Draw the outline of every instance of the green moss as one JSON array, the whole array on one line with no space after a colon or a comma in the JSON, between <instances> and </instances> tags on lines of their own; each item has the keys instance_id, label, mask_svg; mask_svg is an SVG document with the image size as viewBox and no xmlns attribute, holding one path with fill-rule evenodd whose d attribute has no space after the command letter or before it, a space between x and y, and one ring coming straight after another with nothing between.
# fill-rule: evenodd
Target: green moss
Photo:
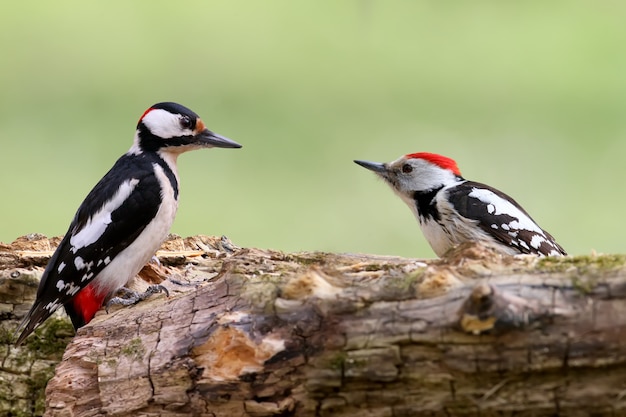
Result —
<instances>
[{"instance_id":1,"label":"green moss","mask_svg":"<svg viewBox=\"0 0 626 417\"><path fill-rule=\"evenodd\" d=\"M5 416L10 417L31 417L34 415L31 413L27 413L20 410L11 409L2 414L0 414L0 416L5 417Z\"/></svg>"},{"instance_id":2,"label":"green moss","mask_svg":"<svg viewBox=\"0 0 626 417\"><path fill-rule=\"evenodd\" d=\"M0 414L1 417L32 417L37 414L26 412L20 409L11 408L7 410L3 410ZM42 415L41 413L37 415ZM0 398L1 401L3 399L1 398Z\"/></svg>"},{"instance_id":3,"label":"green moss","mask_svg":"<svg viewBox=\"0 0 626 417\"><path fill-rule=\"evenodd\" d=\"M549 257L541 258L538 263L538 268L546 272L559 272L574 271L580 274L626 268L626 255L618 254L611 254L607 255L586 255L571 257Z\"/></svg>"},{"instance_id":4,"label":"green moss","mask_svg":"<svg viewBox=\"0 0 626 417\"><path fill-rule=\"evenodd\" d=\"M41 371L37 373L33 373L27 382L31 395L34 400L33 409L33 415L39 416L44 414L45 410L45 389L48 382L54 375L54 365L49 368Z\"/></svg>"},{"instance_id":5,"label":"green moss","mask_svg":"<svg viewBox=\"0 0 626 417\"><path fill-rule=\"evenodd\" d=\"M274 302L280 291L279 289L279 285L282 281L281 276L264 274L259 276L250 277L242 288L240 297L244 300L246 300L256 308L261 310L268 314L273 312Z\"/></svg>"},{"instance_id":6,"label":"green moss","mask_svg":"<svg viewBox=\"0 0 626 417\"><path fill-rule=\"evenodd\" d=\"M382 288L379 294L384 299L401 300L415 296L415 287L422 279L424 271L425 270L421 269L401 276L385 277L381 279Z\"/></svg>"},{"instance_id":7,"label":"green moss","mask_svg":"<svg viewBox=\"0 0 626 417\"><path fill-rule=\"evenodd\" d=\"M140 338L135 338L126 345L120 351L122 355L138 360L144 356L146 351L144 347Z\"/></svg>"},{"instance_id":8,"label":"green moss","mask_svg":"<svg viewBox=\"0 0 626 417\"><path fill-rule=\"evenodd\" d=\"M597 256L587 255L572 257L552 257L542 258L539 260L538 267L542 271L550 273L566 272L571 281L572 286L583 295L590 294L598 283L598 279L608 271L617 270L626 268L626 255L616 254L598 255Z\"/></svg>"},{"instance_id":9,"label":"green moss","mask_svg":"<svg viewBox=\"0 0 626 417\"><path fill-rule=\"evenodd\" d=\"M327 263L329 258L332 254L321 252L313 252L309 253L302 253L286 254L284 261L299 263L297 264L304 266L319 265L323 265Z\"/></svg>"},{"instance_id":10,"label":"green moss","mask_svg":"<svg viewBox=\"0 0 626 417\"><path fill-rule=\"evenodd\" d=\"M588 278L577 276L572 276L571 280L573 287L582 294L586 295L591 293L596 284L596 280L590 277L586 277Z\"/></svg>"},{"instance_id":11,"label":"green moss","mask_svg":"<svg viewBox=\"0 0 626 417\"><path fill-rule=\"evenodd\" d=\"M329 358L328 365L330 369L338 370L342 370L346 361L348 355L344 352L339 352Z\"/></svg>"},{"instance_id":12,"label":"green moss","mask_svg":"<svg viewBox=\"0 0 626 417\"><path fill-rule=\"evenodd\" d=\"M392 267L391 266L387 264L381 264L371 263L373 264L368 264L363 267L364 271L375 271L388 270Z\"/></svg>"},{"instance_id":13,"label":"green moss","mask_svg":"<svg viewBox=\"0 0 626 417\"><path fill-rule=\"evenodd\" d=\"M27 385L26 400L26 406L16 408L16 399L11 393L10 388L8 397L0 395L0 403L3 407L0 416L22 417L31 416L40 416L44 415L45 409L45 389L48 382L54 375L55 366L52 363L49 367L42 369L37 372L31 372L30 376L21 380ZM9 404L9 408L4 406ZM20 401L21 405L25 403Z\"/></svg>"},{"instance_id":14,"label":"green moss","mask_svg":"<svg viewBox=\"0 0 626 417\"><path fill-rule=\"evenodd\" d=\"M70 341L74 334L74 330L72 325L68 319L50 318L40 328L35 331L34 336L27 338L24 346L30 351L34 353L39 357L54 358L60 359L67 345Z\"/></svg>"},{"instance_id":15,"label":"green moss","mask_svg":"<svg viewBox=\"0 0 626 417\"><path fill-rule=\"evenodd\" d=\"M1 327L0 325L0 345L9 345L13 343L15 339L14 335L12 330L7 329L3 324Z\"/></svg>"}]
</instances>

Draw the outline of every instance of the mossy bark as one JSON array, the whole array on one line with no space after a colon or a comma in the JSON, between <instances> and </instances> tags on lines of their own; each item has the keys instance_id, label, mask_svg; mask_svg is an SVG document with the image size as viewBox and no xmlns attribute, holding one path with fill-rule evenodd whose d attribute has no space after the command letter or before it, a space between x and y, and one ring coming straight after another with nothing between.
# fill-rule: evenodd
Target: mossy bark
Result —
<instances>
[{"instance_id":1,"label":"mossy bark","mask_svg":"<svg viewBox=\"0 0 626 417\"><path fill-rule=\"evenodd\" d=\"M13 346L15 328L34 301L41 274L53 248L58 243L57 239L49 240L41 235L31 235L20 238L10 245L0 244L0 354L2 358L2 365L0 369L0 416L42 416L45 410L45 388L48 381L54 374L55 367L61 359L66 346L70 341L74 332L69 320L61 315L55 315L18 349Z\"/></svg>"},{"instance_id":2,"label":"mossy bark","mask_svg":"<svg viewBox=\"0 0 626 417\"><path fill-rule=\"evenodd\" d=\"M626 256L593 256L552 259L504 257L484 248L472 246L458 248L443 259L427 261L391 257L321 253L289 253L237 248L225 239L198 236L186 239L172 238L159 254L161 265L148 265L141 276L169 287L170 297L159 295L134 306L100 314L71 341L47 388L47 416L141 415L162 416L483 416L626 415L626 344ZM3 269L9 278L17 266ZM40 269L29 269L35 276Z\"/></svg>"}]
</instances>

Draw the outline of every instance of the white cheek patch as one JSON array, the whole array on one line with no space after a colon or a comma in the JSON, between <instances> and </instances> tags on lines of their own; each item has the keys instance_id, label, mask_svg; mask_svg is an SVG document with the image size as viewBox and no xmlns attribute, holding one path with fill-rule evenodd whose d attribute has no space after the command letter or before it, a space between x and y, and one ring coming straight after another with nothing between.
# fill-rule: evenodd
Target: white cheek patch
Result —
<instances>
[{"instance_id":1,"label":"white cheek patch","mask_svg":"<svg viewBox=\"0 0 626 417\"><path fill-rule=\"evenodd\" d=\"M117 209L123 204L133 191L139 181L138 179L132 179L124 182L117 191L115 195L97 212L91 216L83 228L79 231L75 232L70 239L71 251L75 253L82 248L90 245L97 241L104 233L107 227L111 222L111 213ZM82 269L77 266L77 269Z\"/></svg>"},{"instance_id":2,"label":"white cheek patch","mask_svg":"<svg viewBox=\"0 0 626 417\"><path fill-rule=\"evenodd\" d=\"M174 114L162 109L155 109L148 112L142 119L143 124L149 129L151 133L160 138L167 139L182 136L188 136L193 135L193 131L190 129L182 129L180 122L181 115Z\"/></svg>"},{"instance_id":3,"label":"white cheek patch","mask_svg":"<svg viewBox=\"0 0 626 417\"><path fill-rule=\"evenodd\" d=\"M436 166L426 160L418 159L412 159L407 161L405 157L402 157L388 164L392 171L396 172L397 183L396 187L392 186L392 188L399 188L395 192L402 194L411 194L417 190L427 190L447 184L451 184L457 181L454 173L447 169ZM402 172L402 166L408 162L413 168L412 172L407 174Z\"/></svg>"}]
</instances>

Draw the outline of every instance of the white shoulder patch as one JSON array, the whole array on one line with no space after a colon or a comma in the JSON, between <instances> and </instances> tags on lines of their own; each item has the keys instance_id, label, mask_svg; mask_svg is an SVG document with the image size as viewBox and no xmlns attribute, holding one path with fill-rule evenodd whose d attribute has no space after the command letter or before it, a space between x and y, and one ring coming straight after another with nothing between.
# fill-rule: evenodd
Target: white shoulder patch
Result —
<instances>
[{"instance_id":1,"label":"white shoulder patch","mask_svg":"<svg viewBox=\"0 0 626 417\"><path fill-rule=\"evenodd\" d=\"M71 249L73 253L80 249L96 242L103 234L108 226L111 222L111 213L120 207L133 191L139 181L138 179L132 179L124 182L120 187L112 198L108 201L95 213L91 216L83 228L72 235L70 239Z\"/></svg>"},{"instance_id":2,"label":"white shoulder patch","mask_svg":"<svg viewBox=\"0 0 626 417\"><path fill-rule=\"evenodd\" d=\"M487 204L489 213L495 215L507 215L516 219L507 224L502 224L501 227L506 230L512 229L517 230L529 230L543 235L543 230L518 208L508 200L502 198L491 191L486 189L473 187L471 193L470 191L469 196L477 199L486 204Z\"/></svg>"}]
</instances>

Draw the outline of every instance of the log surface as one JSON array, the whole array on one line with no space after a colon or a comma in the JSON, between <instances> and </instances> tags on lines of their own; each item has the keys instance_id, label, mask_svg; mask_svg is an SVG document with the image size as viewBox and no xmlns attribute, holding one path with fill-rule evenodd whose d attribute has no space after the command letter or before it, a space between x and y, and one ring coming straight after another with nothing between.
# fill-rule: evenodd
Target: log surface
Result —
<instances>
[{"instance_id":1,"label":"log surface","mask_svg":"<svg viewBox=\"0 0 626 417\"><path fill-rule=\"evenodd\" d=\"M225 239L202 237L170 240L160 254L161 264L142 273L169 288L170 298L160 294L134 306L100 314L71 341L47 388L47 416L190 416L551 416L626 416L626 257L612 255L562 258L504 257L482 247L462 247L440 260L425 261L382 256L318 253L284 253L276 251L237 248Z\"/></svg>"}]
</instances>

